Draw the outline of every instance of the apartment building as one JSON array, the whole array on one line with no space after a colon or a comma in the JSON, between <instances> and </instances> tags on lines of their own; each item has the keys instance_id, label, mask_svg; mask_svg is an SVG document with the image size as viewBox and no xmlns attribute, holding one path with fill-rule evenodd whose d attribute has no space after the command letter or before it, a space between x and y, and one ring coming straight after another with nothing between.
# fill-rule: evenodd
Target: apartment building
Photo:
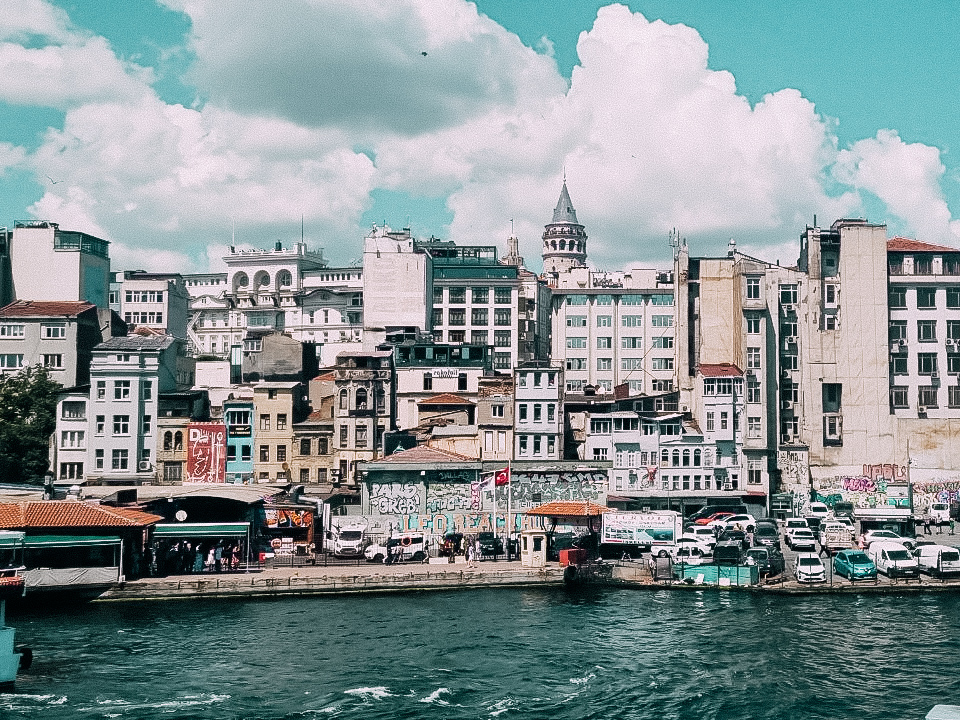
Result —
<instances>
[{"instance_id":1,"label":"apartment building","mask_svg":"<svg viewBox=\"0 0 960 720\"><path fill-rule=\"evenodd\" d=\"M186 340L190 308L190 298L183 276L175 273L149 273L141 271L127 271L122 273L116 273L114 281L111 285L110 307L120 315L131 329L143 327Z\"/></svg>"},{"instance_id":2,"label":"apartment building","mask_svg":"<svg viewBox=\"0 0 960 720\"><path fill-rule=\"evenodd\" d=\"M491 375L478 378L477 401L477 422L480 445L480 460L485 461L498 461L505 462L511 460L513 456L514 412L514 375Z\"/></svg>"},{"instance_id":3,"label":"apartment building","mask_svg":"<svg viewBox=\"0 0 960 720\"><path fill-rule=\"evenodd\" d=\"M294 453L293 442L293 425L306 419L308 407L305 400L303 384L296 382L261 382L252 386L255 428L254 439L255 446L254 471L257 482L290 482L293 476L291 465Z\"/></svg>"},{"instance_id":4,"label":"apartment building","mask_svg":"<svg viewBox=\"0 0 960 720\"><path fill-rule=\"evenodd\" d=\"M514 442L513 457L517 460L529 460L558 461L563 459L564 442L563 437L564 423L563 410L564 404L563 372L560 368L544 364L527 364L515 370L514 403Z\"/></svg>"}]
</instances>

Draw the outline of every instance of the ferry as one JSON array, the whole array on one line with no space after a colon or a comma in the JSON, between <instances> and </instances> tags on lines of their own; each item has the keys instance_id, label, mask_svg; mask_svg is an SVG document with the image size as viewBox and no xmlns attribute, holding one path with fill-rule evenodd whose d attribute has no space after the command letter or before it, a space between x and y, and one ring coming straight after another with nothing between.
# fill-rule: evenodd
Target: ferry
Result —
<instances>
[{"instance_id":1,"label":"ferry","mask_svg":"<svg viewBox=\"0 0 960 720\"><path fill-rule=\"evenodd\" d=\"M13 685L25 654L29 656L29 651L19 653L15 645L15 629L6 626L5 616L6 600L22 597L24 593L25 582L21 572L24 568L23 555L25 533L14 531L0 531L0 687L8 688Z\"/></svg>"}]
</instances>

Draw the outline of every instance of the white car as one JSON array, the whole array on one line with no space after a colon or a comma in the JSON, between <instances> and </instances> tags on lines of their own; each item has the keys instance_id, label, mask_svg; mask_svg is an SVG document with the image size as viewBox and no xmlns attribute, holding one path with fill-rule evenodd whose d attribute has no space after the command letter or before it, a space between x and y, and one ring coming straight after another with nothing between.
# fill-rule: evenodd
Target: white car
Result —
<instances>
[{"instance_id":1,"label":"white car","mask_svg":"<svg viewBox=\"0 0 960 720\"><path fill-rule=\"evenodd\" d=\"M736 529L738 528L746 532L753 532L756 526L756 519L750 514L738 514L723 519L722 521L717 521L721 526L722 529Z\"/></svg>"},{"instance_id":2,"label":"white car","mask_svg":"<svg viewBox=\"0 0 960 720\"><path fill-rule=\"evenodd\" d=\"M692 526L680 537L695 538L700 542L708 547L712 548L716 544L717 539L713 529L706 526Z\"/></svg>"},{"instance_id":3,"label":"white car","mask_svg":"<svg viewBox=\"0 0 960 720\"><path fill-rule=\"evenodd\" d=\"M893 531L880 529L881 530L871 530L863 534L863 539L864 547L867 548L874 542L882 541L887 542L902 543L903 539L900 535Z\"/></svg>"},{"instance_id":4,"label":"white car","mask_svg":"<svg viewBox=\"0 0 960 720\"><path fill-rule=\"evenodd\" d=\"M816 540L812 531L808 528L792 528L787 530L786 537L786 544L791 548L795 550L816 550Z\"/></svg>"},{"instance_id":5,"label":"white car","mask_svg":"<svg viewBox=\"0 0 960 720\"><path fill-rule=\"evenodd\" d=\"M827 505L821 502L811 502L807 512L807 516L817 518L822 521L830 515L830 511Z\"/></svg>"},{"instance_id":6,"label":"white car","mask_svg":"<svg viewBox=\"0 0 960 720\"><path fill-rule=\"evenodd\" d=\"M805 583L810 583L825 582L826 578L826 573L825 568L819 556L814 553L802 553L797 556L795 571L795 576L798 582Z\"/></svg>"},{"instance_id":7,"label":"white car","mask_svg":"<svg viewBox=\"0 0 960 720\"><path fill-rule=\"evenodd\" d=\"M697 542L680 542L686 540L683 538L678 538L678 544L657 547L654 552L661 558L669 556L675 563L684 563L690 565L695 565L711 563L713 558L711 549Z\"/></svg>"},{"instance_id":8,"label":"white car","mask_svg":"<svg viewBox=\"0 0 960 720\"><path fill-rule=\"evenodd\" d=\"M809 529L809 526L804 518L789 518L784 521L784 531L786 532L793 529Z\"/></svg>"},{"instance_id":9,"label":"white car","mask_svg":"<svg viewBox=\"0 0 960 720\"><path fill-rule=\"evenodd\" d=\"M653 548L652 553L661 557L671 556L676 560L680 550L688 548L696 548L700 554L709 554L712 550L698 538L687 535L683 535L676 539L674 543L669 545L657 546Z\"/></svg>"}]
</instances>

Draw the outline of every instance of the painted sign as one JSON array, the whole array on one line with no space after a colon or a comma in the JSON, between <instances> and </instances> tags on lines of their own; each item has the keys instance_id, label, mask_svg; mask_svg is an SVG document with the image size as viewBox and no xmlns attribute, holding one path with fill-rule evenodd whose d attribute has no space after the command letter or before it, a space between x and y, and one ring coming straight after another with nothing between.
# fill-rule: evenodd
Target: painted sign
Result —
<instances>
[{"instance_id":1,"label":"painted sign","mask_svg":"<svg viewBox=\"0 0 960 720\"><path fill-rule=\"evenodd\" d=\"M268 508L264 510L265 516L266 526L272 529L297 527L304 528L312 526L313 514L310 510L304 510L278 509Z\"/></svg>"},{"instance_id":2,"label":"painted sign","mask_svg":"<svg viewBox=\"0 0 960 720\"><path fill-rule=\"evenodd\" d=\"M226 472L226 426L220 423L188 423L187 473L183 483L224 483Z\"/></svg>"}]
</instances>

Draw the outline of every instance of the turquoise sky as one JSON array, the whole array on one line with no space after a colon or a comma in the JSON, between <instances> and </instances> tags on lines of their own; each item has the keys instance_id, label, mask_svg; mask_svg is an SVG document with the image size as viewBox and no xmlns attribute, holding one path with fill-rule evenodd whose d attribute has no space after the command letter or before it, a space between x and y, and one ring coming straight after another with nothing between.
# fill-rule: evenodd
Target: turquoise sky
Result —
<instances>
[{"instance_id":1,"label":"turquoise sky","mask_svg":"<svg viewBox=\"0 0 960 720\"><path fill-rule=\"evenodd\" d=\"M707 253L723 247L729 236L758 251L789 244L817 212L824 225L840 210L890 224L890 233L959 245L960 186L958 182L960 15L949 2L742 2L682 0L623 3L645 18L596 20L605 3L545 0L477 0L476 9L500 28L467 18L474 34L451 30L461 19L436 21L426 0L397 0L398 11L371 1L275 3L273 16L256 16L251 4L142 0L13 0L0 14L0 225L37 217L105 236L113 242L115 263L153 265L155 269L205 270L234 232L254 246L297 240L302 216L309 236L337 263L355 260L364 228L384 222L459 241L503 243L513 219L527 259L538 253L537 232L549 218L565 168L573 201L592 238L591 260L606 266L669 261L664 232L675 224ZM718 149L727 133L711 133L711 109L702 128L681 112L656 123L657 106L641 108L648 119L632 127L630 105L617 106L618 69L604 61L633 42L650 44L676 24L693 28L708 51L707 69L731 73L736 89L717 99L716 124L757 121L758 127ZM660 78L659 63L642 52L624 61L624 92L651 77L652 96L670 105L671 68ZM737 95L756 108L769 94L798 90L827 139L809 140L807 130L778 130L811 122L801 100L749 120L735 107ZM651 131L690 136L679 147L699 149L705 160L702 175L694 158L653 157ZM744 195L718 198L708 179L722 187L723 163L743 155ZM604 48L579 78L577 42L587 32ZM61 70L20 65L24 56L46 50L68 57ZM804 155L810 156L779 177L772 157ZM628 178L612 159L637 155L638 173ZM671 195L670 188L693 189L704 176L703 198ZM581 97L595 118L588 122L571 109ZM469 3L438 1L464 16L470 16ZM704 78L685 60L679 76ZM757 189L750 177L770 173ZM570 127L545 127L556 117Z\"/></svg>"}]
</instances>

